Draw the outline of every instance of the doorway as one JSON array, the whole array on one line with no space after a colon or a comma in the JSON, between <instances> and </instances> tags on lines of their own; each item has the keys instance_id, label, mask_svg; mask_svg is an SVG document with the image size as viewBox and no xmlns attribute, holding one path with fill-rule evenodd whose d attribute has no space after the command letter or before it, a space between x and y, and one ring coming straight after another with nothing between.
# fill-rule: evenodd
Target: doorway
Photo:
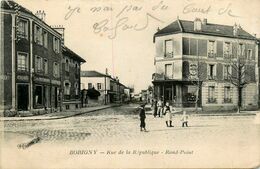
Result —
<instances>
[{"instance_id":1,"label":"doorway","mask_svg":"<svg viewBox=\"0 0 260 169\"><path fill-rule=\"evenodd\" d=\"M29 92L28 88L28 84L17 84L17 107L18 111L21 110L28 110L29 96L28 92Z\"/></svg>"}]
</instances>

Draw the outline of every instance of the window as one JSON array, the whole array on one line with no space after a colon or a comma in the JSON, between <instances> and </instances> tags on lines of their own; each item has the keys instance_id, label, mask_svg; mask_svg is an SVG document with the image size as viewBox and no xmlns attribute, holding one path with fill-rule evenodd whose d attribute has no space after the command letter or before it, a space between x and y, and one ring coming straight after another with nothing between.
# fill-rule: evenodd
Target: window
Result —
<instances>
[{"instance_id":1,"label":"window","mask_svg":"<svg viewBox=\"0 0 260 169\"><path fill-rule=\"evenodd\" d=\"M231 73L231 66L229 65L224 65L223 69L224 67L223 73L224 71L224 77L223 75L224 79L225 80L229 79L229 77Z\"/></svg>"},{"instance_id":2,"label":"window","mask_svg":"<svg viewBox=\"0 0 260 169\"><path fill-rule=\"evenodd\" d=\"M245 45L243 44L239 44L238 47L238 56L244 56L245 54Z\"/></svg>"},{"instance_id":3,"label":"window","mask_svg":"<svg viewBox=\"0 0 260 169\"><path fill-rule=\"evenodd\" d=\"M18 37L28 39L28 21L26 20L24 20L20 18L18 20L18 24L17 35Z\"/></svg>"},{"instance_id":4,"label":"window","mask_svg":"<svg viewBox=\"0 0 260 169\"><path fill-rule=\"evenodd\" d=\"M101 83L97 83L97 89L100 90L101 90Z\"/></svg>"},{"instance_id":5,"label":"window","mask_svg":"<svg viewBox=\"0 0 260 169\"><path fill-rule=\"evenodd\" d=\"M35 64L36 72L41 73L43 70L43 61L41 57L40 56L36 56Z\"/></svg>"},{"instance_id":6,"label":"window","mask_svg":"<svg viewBox=\"0 0 260 169\"><path fill-rule=\"evenodd\" d=\"M43 31L43 36L42 34L43 38L43 43L44 47L46 47L47 49L48 45L48 35L46 31Z\"/></svg>"},{"instance_id":7,"label":"window","mask_svg":"<svg viewBox=\"0 0 260 169\"><path fill-rule=\"evenodd\" d=\"M226 57L230 57L230 56L232 53L232 47L230 42L225 42L224 45L224 56Z\"/></svg>"},{"instance_id":8,"label":"window","mask_svg":"<svg viewBox=\"0 0 260 169\"><path fill-rule=\"evenodd\" d=\"M252 57L252 49L248 49L247 54L247 59L251 59Z\"/></svg>"},{"instance_id":9,"label":"window","mask_svg":"<svg viewBox=\"0 0 260 169\"><path fill-rule=\"evenodd\" d=\"M216 45L215 41L208 41L208 57L214 57L216 53Z\"/></svg>"},{"instance_id":10,"label":"window","mask_svg":"<svg viewBox=\"0 0 260 169\"><path fill-rule=\"evenodd\" d=\"M173 57L173 41L171 40L166 40L165 43L165 57Z\"/></svg>"},{"instance_id":11,"label":"window","mask_svg":"<svg viewBox=\"0 0 260 169\"><path fill-rule=\"evenodd\" d=\"M42 30L39 26L35 25L34 35L34 39L36 43L42 45L43 36L42 35Z\"/></svg>"},{"instance_id":12,"label":"window","mask_svg":"<svg viewBox=\"0 0 260 169\"><path fill-rule=\"evenodd\" d=\"M53 76L57 78L60 77L60 71L59 64L56 62L54 62L53 67Z\"/></svg>"},{"instance_id":13,"label":"window","mask_svg":"<svg viewBox=\"0 0 260 169\"><path fill-rule=\"evenodd\" d=\"M46 74L47 76L48 72L48 60L46 59L44 59L44 66L43 64L44 68L44 74Z\"/></svg>"},{"instance_id":14,"label":"window","mask_svg":"<svg viewBox=\"0 0 260 169\"><path fill-rule=\"evenodd\" d=\"M213 64L209 64L208 68L209 68L208 74L208 78L209 80L214 79L215 75L215 65Z\"/></svg>"},{"instance_id":15,"label":"window","mask_svg":"<svg viewBox=\"0 0 260 169\"><path fill-rule=\"evenodd\" d=\"M38 85L37 85L35 89L35 101L36 105L42 105L43 103L43 87Z\"/></svg>"},{"instance_id":16,"label":"window","mask_svg":"<svg viewBox=\"0 0 260 169\"><path fill-rule=\"evenodd\" d=\"M69 72L69 60L67 58L65 61L65 71Z\"/></svg>"},{"instance_id":17,"label":"window","mask_svg":"<svg viewBox=\"0 0 260 169\"><path fill-rule=\"evenodd\" d=\"M215 95L215 86L209 86L208 91L208 103L215 103L216 102Z\"/></svg>"},{"instance_id":18,"label":"window","mask_svg":"<svg viewBox=\"0 0 260 169\"><path fill-rule=\"evenodd\" d=\"M88 89L91 89L92 87L92 83L88 83Z\"/></svg>"},{"instance_id":19,"label":"window","mask_svg":"<svg viewBox=\"0 0 260 169\"><path fill-rule=\"evenodd\" d=\"M17 56L17 70L22 71L28 71L28 54L24 53L18 53Z\"/></svg>"},{"instance_id":20,"label":"window","mask_svg":"<svg viewBox=\"0 0 260 169\"><path fill-rule=\"evenodd\" d=\"M60 49L60 46L59 39L55 37L53 37L53 50L57 53L59 53Z\"/></svg>"},{"instance_id":21,"label":"window","mask_svg":"<svg viewBox=\"0 0 260 169\"><path fill-rule=\"evenodd\" d=\"M231 103L231 90L230 86L225 86L224 89L224 103Z\"/></svg>"},{"instance_id":22,"label":"window","mask_svg":"<svg viewBox=\"0 0 260 169\"><path fill-rule=\"evenodd\" d=\"M173 69L172 64L166 64L165 67L165 74L166 78L173 78Z\"/></svg>"},{"instance_id":23,"label":"window","mask_svg":"<svg viewBox=\"0 0 260 169\"><path fill-rule=\"evenodd\" d=\"M64 85L64 95L70 95L70 88L71 84L68 82L67 81Z\"/></svg>"},{"instance_id":24,"label":"window","mask_svg":"<svg viewBox=\"0 0 260 169\"><path fill-rule=\"evenodd\" d=\"M75 95L78 96L79 95L79 91L78 84L76 81L74 88L75 86Z\"/></svg>"}]
</instances>

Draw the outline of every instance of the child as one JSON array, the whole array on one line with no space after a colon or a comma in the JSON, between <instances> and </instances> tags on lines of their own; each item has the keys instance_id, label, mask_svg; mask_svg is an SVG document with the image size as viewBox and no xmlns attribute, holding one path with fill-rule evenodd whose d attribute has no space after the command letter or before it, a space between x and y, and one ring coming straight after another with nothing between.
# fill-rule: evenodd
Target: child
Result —
<instances>
[{"instance_id":1,"label":"child","mask_svg":"<svg viewBox=\"0 0 260 169\"><path fill-rule=\"evenodd\" d=\"M182 127L186 126L187 128L188 126L188 115L186 115L186 111L184 109L183 114L181 119L182 123Z\"/></svg>"}]
</instances>

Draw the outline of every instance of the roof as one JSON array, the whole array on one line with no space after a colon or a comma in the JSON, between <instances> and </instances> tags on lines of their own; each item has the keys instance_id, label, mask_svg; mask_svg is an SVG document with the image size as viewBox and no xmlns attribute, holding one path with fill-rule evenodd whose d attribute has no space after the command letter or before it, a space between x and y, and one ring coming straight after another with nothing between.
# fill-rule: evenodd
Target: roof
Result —
<instances>
[{"instance_id":1,"label":"roof","mask_svg":"<svg viewBox=\"0 0 260 169\"><path fill-rule=\"evenodd\" d=\"M77 60L81 62L86 62L84 59L70 49L68 47L64 46L63 46L62 50L63 48L63 52L61 52L65 55Z\"/></svg>"},{"instance_id":2,"label":"roof","mask_svg":"<svg viewBox=\"0 0 260 169\"><path fill-rule=\"evenodd\" d=\"M194 31L194 23L193 21L181 20L177 19L177 20L173 22L167 26L162 29L158 31L154 34L154 39L155 41L155 37L179 33L189 33L200 34L216 36L228 37L237 38L248 39L255 40L256 38L252 35L247 32L241 28L239 28L238 35L239 36L234 36L233 33L233 26L224 25L208 23L204 24L202 23L201 31Z\"/></svg>"},{"instance_id":3,"label":"roof","mask_svg":"<svg viewBox=\"0 0 260 169\"><path fill-rule=\"evenodd\" d=\"M42 20L35 15L29 10L17 3L12 0L1 0L1 9L10 10L16 11L17 9L20 12L22 12L30 15L35 17L39 21L51 29L56 33L60 35L61 37L61 34L57 31L47 24Z\"/></svg>"},{"instance_id":4,"label":"roof","mask_svg":"<svg viewBox=\"0 0 260 169\"><path fill-rule=\"evenodd\" d=\"M81 77L111 77L108 75L106 75L102 73L92 70L90 71L81 71Z\"/></svg>"}]
</instances>

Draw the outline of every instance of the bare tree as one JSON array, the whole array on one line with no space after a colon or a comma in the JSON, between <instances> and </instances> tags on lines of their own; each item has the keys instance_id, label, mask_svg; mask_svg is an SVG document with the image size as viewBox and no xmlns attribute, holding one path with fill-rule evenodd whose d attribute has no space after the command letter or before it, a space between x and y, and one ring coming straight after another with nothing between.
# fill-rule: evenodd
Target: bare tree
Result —
<instances>
[{"instance_id":1,"label":"bare tree","mask_svg":"<svg viewBox=\"0 0 260 169\"><path fill-rule=\"evenodd\" d=\"M230 82L236 87L238 95L237 94L238 99L237 108L237 113L240 113L241 108L242 104L242 91L246 86L249 82L246 77L246 63L247 63L245 58L242 58L239 56L234 59L230 59L229 62L230 68L231 66L232 74L228 68L229 67L226 67L229 79Z\"/></svg>"}]
</instances>

